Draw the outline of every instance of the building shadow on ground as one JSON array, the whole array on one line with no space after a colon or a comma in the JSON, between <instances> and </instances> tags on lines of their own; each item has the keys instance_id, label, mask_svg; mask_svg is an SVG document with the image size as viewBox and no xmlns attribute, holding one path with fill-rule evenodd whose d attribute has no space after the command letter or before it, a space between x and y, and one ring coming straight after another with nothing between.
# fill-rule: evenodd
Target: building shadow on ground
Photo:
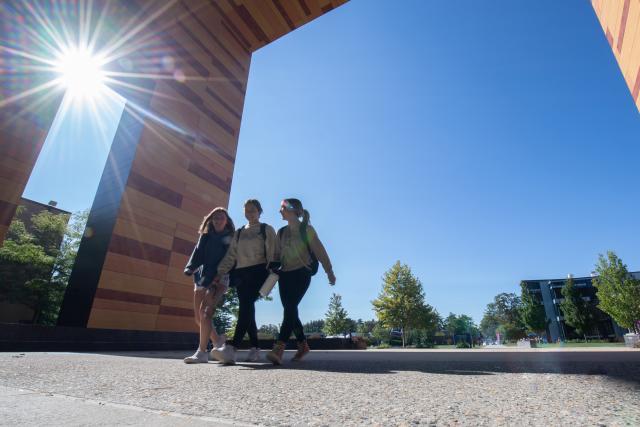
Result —
<instances>
[{"instance_id":1,"label":"building shadow on ground","mask_svg":"<svg viewBox=\"0 0 640 427\"><path fill-rule=\"evenodd\" d=\"M428 373L428 374L481 376L512 373L521 374L528 373L537 374L591 375L602 376L637 383L640 387L640 364L622 364L610 365L606 363L596 363L586 362L551 364L553 363L521 363L479 362L457 362L382 361L348 362L342 361L336 362L310 359L300 362L286 362L280 366L275 366L269 363L237 363L236 366L250 370L282 369L342 373L373 374L394 374L405 371Z\"/></svg>"},{"instance_id":2,"label":"building shadow on ground","mask_svg":"<svg viewBox=\"0 0 640 427\"><path fill-rule=\"evenodd\" d=\"M247 352L240 351L235 366L225 366L216 362L209 362L210 369L269 370L276 369L357 374L394 374L406 371L443 375L482 376L513 373L580 375L601 376L636 383L640 388L640 354L635 352L618 359L611 353L597 353L595 357L591 355L528 353L470 353L462 354L458 352L445 353L378 352L374 354L364 351L340 352L323 351L313 352L302 362L290 362L293 351L286 351L283 365L275 366L264 359L264 354L261 362L253 363L242 362ZM183 351L165 352L144 351L146 352L100 352L104 355L176 360L176 364L191 353Z\"/></svg>"}]
</instances>

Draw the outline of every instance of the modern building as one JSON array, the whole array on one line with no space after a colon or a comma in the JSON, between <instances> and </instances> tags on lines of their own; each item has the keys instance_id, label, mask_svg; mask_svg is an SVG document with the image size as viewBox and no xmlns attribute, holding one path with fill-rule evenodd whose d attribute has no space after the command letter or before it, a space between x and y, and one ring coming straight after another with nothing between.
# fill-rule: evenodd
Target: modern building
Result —
<instances>
[{"instance_id":1,"label":"modern building","mask_svg":"<svg viewBox=\"0 0 640 427\"><path fill-rule=\"evenodd\" d=\"M560 304L564 299L561 290L567 279L550 279L528 280L523 281L530 293L544 305L547 322L547 339L552 341L582 338L576 334L573 328L565 323ZM610 316L598 309L598 316L596 325L587 336L612 339L622 338L626 331L617 324ZM595 306L598 304L597 291L592 282L595 275L587 277L573 278L574 284L581 292L583 298ZM632 272L633 277L640 278L640 272Z\"/></svg>"}]
</instances>

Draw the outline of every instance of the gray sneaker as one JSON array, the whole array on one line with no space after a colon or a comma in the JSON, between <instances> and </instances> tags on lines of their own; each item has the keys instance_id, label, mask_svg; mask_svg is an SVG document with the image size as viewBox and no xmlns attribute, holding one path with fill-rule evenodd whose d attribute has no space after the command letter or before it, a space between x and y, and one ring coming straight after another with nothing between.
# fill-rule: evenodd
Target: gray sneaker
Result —
<instances>
[{"instance_id":1,"label":"gray sneaker","mask_svg":"<svg viewBox=\"0 0 640 427\"><path fill-rule=\"evenodd\" d=\"M208 363L208 355L206 351L203 351L197 350L193 355L188 357L184 358L184 363L190 364L201 363Z\"/></svg>"},{"instance_id":2,"label":"gray sneaker","mask_svg":"<svg viewBox=\"0 0 640 427\"><path fill-rule=\"evenodd\" d=\"M260 348L255 347L251 347L249 351L248 355L245 361L248 362L258 362L260 359Z\"/></svg>"},{"instance_id":3,"label":"gray sneaker","mask_svg":"<svg viewBox=\"0 0 640 427\"><path fill-rule=\"evenodd\" d=\"M234 346L229 344L226 344L222 350L221 353L222 353L223 363L226 365L234 365L236 362L236 350Z\"/></svg>"}]
</instances>

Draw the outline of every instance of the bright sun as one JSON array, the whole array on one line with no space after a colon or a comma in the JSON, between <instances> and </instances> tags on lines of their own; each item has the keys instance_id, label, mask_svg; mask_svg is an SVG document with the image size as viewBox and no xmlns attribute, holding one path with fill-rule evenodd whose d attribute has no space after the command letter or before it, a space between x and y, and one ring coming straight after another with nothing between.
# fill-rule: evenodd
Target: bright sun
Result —
<instances>
[{"instance_id":1,"label":"bright sun","mask_svg":"<svg viewBox=\"0 0 640 427\"><path fill-rule=\"evenodd\" d=\"M63 51L56 61L56 72L60 74L59 81L66 88L67 92L72 98L76 99L80 98L85 99L94 98L101 94L106 88L105 81L105 74L102 68L105 60L91 53L88 49L78 48L71 48Z\"/></svg>"}]
</instances>

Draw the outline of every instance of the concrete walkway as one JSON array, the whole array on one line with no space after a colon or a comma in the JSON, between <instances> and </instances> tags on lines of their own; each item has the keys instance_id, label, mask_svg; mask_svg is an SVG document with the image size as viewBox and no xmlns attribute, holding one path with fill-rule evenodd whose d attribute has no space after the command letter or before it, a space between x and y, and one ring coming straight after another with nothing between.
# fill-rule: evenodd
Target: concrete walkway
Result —
<instances>
[{"instance_id":1,"label":"concrete walkway","mask_svg":"<svg viewBox=\"0 0 640 427\"><path fill-rule=\"evenodd\" d=\"M0 425L240 425L245 424L282 425L640 425L640 350L589 348L555 350L540 349L446 350L385 350L313 352L305 362L277 367L264 363L242 363L228 367L217 364L185 365L181 360L185 353L167 352L96 354L62 353L0 353Z\"/></svg>"}]
</instances>

